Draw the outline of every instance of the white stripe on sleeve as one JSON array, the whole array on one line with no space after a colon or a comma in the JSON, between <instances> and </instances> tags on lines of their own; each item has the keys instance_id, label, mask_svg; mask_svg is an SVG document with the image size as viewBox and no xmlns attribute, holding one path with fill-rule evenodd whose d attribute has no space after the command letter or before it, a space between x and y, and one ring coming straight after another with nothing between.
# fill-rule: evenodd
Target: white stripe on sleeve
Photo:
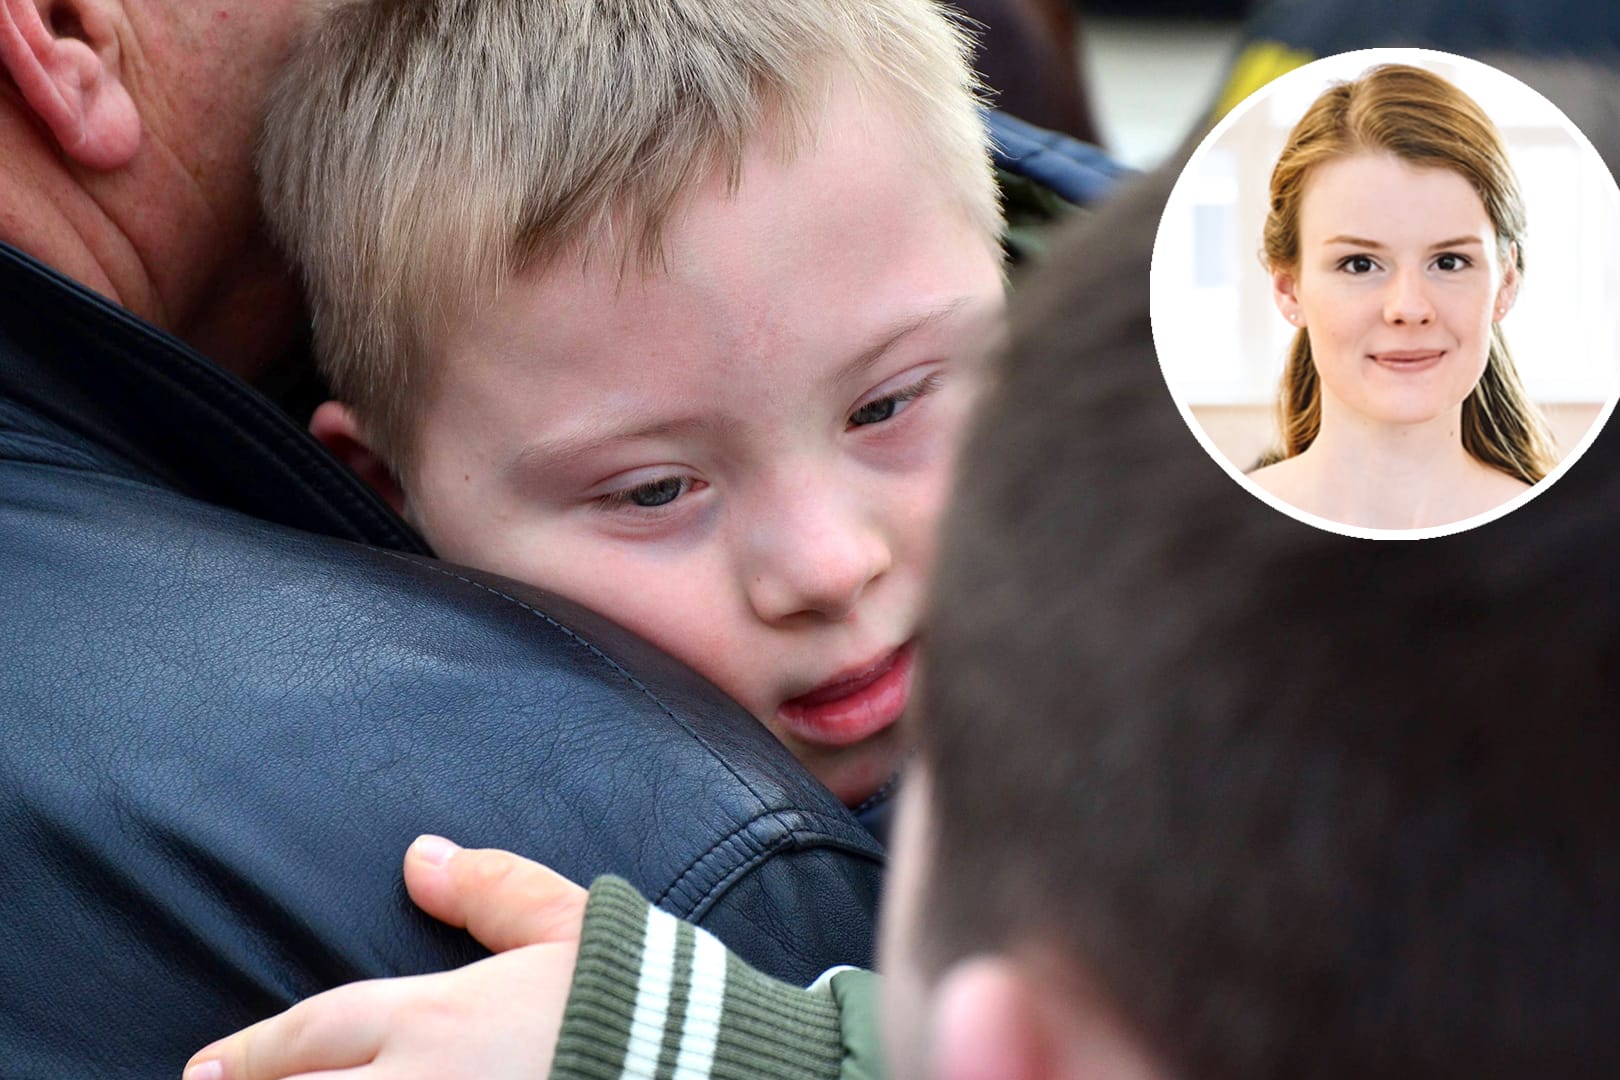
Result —
<instances>
[{"instance_id":1,"label":"white stripe on sleeve","mask_svg":"<svg viewBox=\"0 0 1620 1080\"><path fill-rule=\"evenodd\" d=\"M709 933L700 929L696 931L688 1002L673 1080L707 1080L713 1067L725 992L727 953L725 947Z\"/></svg>"},{"instance_id":2,"label":"white stripe on sleeve","mask_svg":"<svg viewBox=\"0 0 1620 1080\"><path fill-rule=\"evenodd\" d=\"M674 969L676 937L676 921L674 917L656 908L649 907L638 986L622 1074L623 1080L650 1080L656 1073L667 1023Z\"/></svg>"}]
</instances>

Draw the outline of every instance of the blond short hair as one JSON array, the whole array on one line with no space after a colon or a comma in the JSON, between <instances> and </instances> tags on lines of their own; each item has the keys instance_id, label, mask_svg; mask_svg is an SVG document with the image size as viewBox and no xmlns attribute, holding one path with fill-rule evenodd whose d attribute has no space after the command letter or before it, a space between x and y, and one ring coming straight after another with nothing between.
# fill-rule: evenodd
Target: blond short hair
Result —
<instances>
[{"instance_id":1,"label":"blond short hair","mask_svg":"<svg viewBox=\"0 0 1620 1080\"><path fill-rule=\"evenodd\" d=\"M680 202L719 168L736 184L748 145L767 131L780 133L784 157L802 148L835 80L845 78L895 111L916 150L936 162L950 194L993 243L1001 220L970 39L958 17L934 0L338 0L330 2L273 93L258 161L266 212L278 239L299 267L311 301L317 358L334 394L357 410L373 448L402 475L410 470L415 420L430 379L426 356L448 320L523 273L570 253L610 246L620 257L656 265L663 229Z\"/></svg>"}]
</instances>

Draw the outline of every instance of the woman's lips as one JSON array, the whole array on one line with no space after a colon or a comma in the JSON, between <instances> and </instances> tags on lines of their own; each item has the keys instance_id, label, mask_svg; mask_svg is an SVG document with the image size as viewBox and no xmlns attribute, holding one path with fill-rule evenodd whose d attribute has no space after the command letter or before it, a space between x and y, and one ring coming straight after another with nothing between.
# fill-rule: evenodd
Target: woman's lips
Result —
<instances>
[{"instance_id":1,"label":"woman's lips","mask_svg":"<svg viewBox=\"0 0 1620 1080\"><path fill-rule=\"evenodd\" d=\"M1371 354L1370 359L1386 369L1403 372L1417 372L1436 366L1447 353L1442 349L1425 349L1396 351Z\"/></svg>"},{"instance_id":2,"label":"woman's lips","mask_svg":"<svg viewBox=\"0 0 1620 1080\"><path fill-rule=\"evenodd\" d=\"M891 726L903 713L911 692L914 644L908 643L852 674L842 675L778 706L777 716L786 731L807 743L830 747L841 747L860 742Z\"/></svg>"}]
</instances>

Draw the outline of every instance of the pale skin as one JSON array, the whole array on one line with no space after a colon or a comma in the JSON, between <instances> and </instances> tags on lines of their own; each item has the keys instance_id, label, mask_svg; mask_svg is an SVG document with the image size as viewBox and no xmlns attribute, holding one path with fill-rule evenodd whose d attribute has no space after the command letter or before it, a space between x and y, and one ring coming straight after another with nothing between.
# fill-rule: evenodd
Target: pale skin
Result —
<instances>
[{"instance_id":1,"label":"pale skin","mask_svg":"<svg viewBox=\"0 0 1620 1080\"><path fill-rule=\"evenodd\" d=\"M1329 520L1370 528L1402 530L1444 525L1484 513L1524 492L1529 485L1469 455L1461 442L1461 404L1484 373L1491 328L1510 311L1519 286L1511 245L1504 251L1481 200L1461 174L1441 168L1416 168L1389 154L1363 154L1327 162L1310 171L1300 211L1300 259L1296 267L1273 267L1273 297L1282 316L1308 333L1322 388L1321 433L1303 453L1250 474L1255 483L1287 503Z\"/></svg>"},{"instance_id":2,"label":"pale skin","mask_svg":"<svg viewBox=\"0 0 1620 1080\"><path fill-rule=\"evenodd\" d=\"M837 86L807 148L785 163L766 132L749 152L735 193L717 173L699 187L668 229L662 268L620 275L616 256L570 257L522 279L453 325L435 350L436 373L417 428L416 463L401 488L371 449L362 420L348 406L330 402L315 415L311 430L417 524L439 556L543 587L603 613L682 660L746 708L849 806L868 798L901 766L902 747L894 726L908 700L925 582L957 444L978 382L976 357L1004 305L999 251L908 149L905 134L878 101ZM865 683L868 688L806 708L805 696Z\"/></svg>"}]
</instances>

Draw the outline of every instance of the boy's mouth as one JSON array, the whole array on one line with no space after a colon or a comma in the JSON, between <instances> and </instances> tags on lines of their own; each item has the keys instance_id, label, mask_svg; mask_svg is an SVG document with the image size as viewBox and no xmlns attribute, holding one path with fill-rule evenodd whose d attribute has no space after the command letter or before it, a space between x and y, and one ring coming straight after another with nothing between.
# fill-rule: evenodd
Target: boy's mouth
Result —
<instances>
[{"instance_id":1,"label":"boy's mouth","mask_svg":"<svg viewBox=\"0 0 1620 1080\"><path fill-rule=\"evenodd\" d=\"M784 702L778 709L778 719L786 730L806 743L836 748L857 743L891 726L901 715L910 697L915 643L908 642L879 659L850 672L843 673L800 696Z\"/></svg>"}]
</instances>

